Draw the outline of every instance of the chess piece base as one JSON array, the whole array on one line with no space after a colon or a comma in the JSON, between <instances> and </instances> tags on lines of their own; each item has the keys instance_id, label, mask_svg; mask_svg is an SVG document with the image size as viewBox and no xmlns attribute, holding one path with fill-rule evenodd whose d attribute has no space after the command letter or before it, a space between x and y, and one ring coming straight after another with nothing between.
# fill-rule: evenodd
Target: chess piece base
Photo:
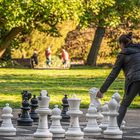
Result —
<instances>
[{"instance_id":1,"label":"chess piece base","mask_svg":"<svg viewBox=\"0 0 140 140\"><path fill-rule=\"evenodd\" d=\"M48 132L38 132L34 133L34 138L45 138L43 139L47 138L47 140L52 140L52 135L53 137L52 133Z\"/></svg>"},{"instance_id":2,"label":"chess piece base","mask_svg":"<svg viewBox=\"0 0 140 140\"><path fill-rule=\"evenodd\" d=\"M104 133L104 138L117 139L121 139L122 137L122 131L118 130L113 130L115 131L111 130L105 130Z\"/></svg>"},{"instance_id":3,"label":"chess piece base","mask_svg":"<svg viewBox=\"0 0 140 140\"><path fill-rule=\"evenodd\" d=\"M17 125L20 126L32 126L33 120L31 119L25 119L21 118L17 120Z\"/></svg>"},{"instance_id":4,"label":"chess piece base","mask_svg":"<svg viewBox=\"0 0 140 140\"><path fill-rule=\"evenodd\" d=\"M104 138L113 139L122 139L122 135L113 135L109 134L111 135L107 134L109 135L105 134L104 133Z\"/></svg>"},{"instance_id":5,"label":"chess piece base","mask_svg":"<svg viewBox=\"0 0 140 140\"><path fill-rule=\"evenodd\" d=\"M65 134L66 139L69 140L83 140L84 134L84 133L80 131L76 131L76 129L74 132L70 131L67 131Z\"/></svg>"},{"instance_id":6,"label":"chess piece base","mask_svg":"<svg viewBox=\"0 0 140 140\"><path fill-rule=\"evenodd\" d=\"M85 137L86 136L90 136L88 137L93 136L100 136L101 134L101 132L84 132Z\"/></svg>"},{"instance_id":7,"label":"chess piece base","mask_svg":"<svg viewBox=\"0 0 140 140\"><path fill-rule=\"evenodd\" d=\"M83 136L78 136L80 137L76 136L78 137L74 136L66 136L65 139L68 140L83 140Z\"/></svg>"},{"instance_id":8,"label":"chess piece base","mask_svg":"<svg viewBox=\"0 0 140 140\"><path fill-rule=\"evenodd\" d=\"M53 133L53 137L56 138L64 138L65 136L64 132L63 134L57 133Z\"/></svg>"},{"instance_id":9,"label":"chess piece base","mask_svg":"<svg viewBox=\"0 0 140 140\"><path fill-rule=\"evenodd\" d=\"M65 137L65 130L61 128L60 129L56 128L55 130L55 128L51 129L53 128L49 129L51 133L52 133L54 138L57 137L57 138L61 138Z\"/></svg>"},{"instance_id":10,"label":"chess piece base","mask_svg":"<svg viewBox=\"0 0 140 140\"><path fill-rule=\"evenodd\" d=\"M99 128L94 128L90 127L92 128L85 128L84 131L84 135L87 136L97 136L101 135L101 131L103 131Z\"/></svg>"},{"instance_id":11,"label":"chess piece base","mask_svg":"<svg viewBox=\"0 0 140 140\"><path fill-rule=\"evenodd\" d=\"M0 135L7 136L12 136L16 135L16 129L15 128L1 127L0 130Z\"/></svg>"},{"instance_id":12,"label":"chess piece base","mask_svg":"<svg viewBox=\"0 0 140 140\"><path fill-rule=\"evenodd\" d=\"M44 138L34 137L33 140L52 140L52 138Z\"/></svg>"}]
</instances>

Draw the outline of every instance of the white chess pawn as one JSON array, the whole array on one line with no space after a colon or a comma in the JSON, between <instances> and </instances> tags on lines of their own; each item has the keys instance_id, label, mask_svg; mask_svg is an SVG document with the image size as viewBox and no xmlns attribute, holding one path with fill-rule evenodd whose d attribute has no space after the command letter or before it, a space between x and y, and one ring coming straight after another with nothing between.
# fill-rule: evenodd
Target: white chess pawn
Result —
<instances>
[{"instance_id":1,"label":"white chess pawn","mask_svg":"<svg viewBox=\"0 0 140 140\"><path fill-rule=\"evenodd\" d=\"M82 140L84 136L84 134L81 130L79 123L79 116L80 116L84 113L79 109L80 107L80 102L82 101L75 96L72 96L74 97L68 99L69 109L70 110L66 113L70 116L70 124L68 129L65 134L67 140Z\"/></svg>"},{"instance_id":2,"label":"white chess pawn","mask_svg":"<svg viewBox=\"0 0 140 140\"><path fill-rule=\"evenodd\" d=\"M50 97L47 96L47 92L43 90L38 98L38 101L39 107L36 111L39 115L39 122L38 127L35 133L34 134L34 139L35 139L39 140L37 139L45 140L43 139L47 140L45 139L49 140L52 140L52 132L51 134L48 128L48 115L52 114L51 113L51 109L50 111L49 106Z\"/></svg>"},{"instance_id":3,"label":"white chess pawn","mask_svg":"<svg viewBox=\"0 0 140 140\"><path fill-rule=\"evenodd\" d=\"M98 117L97 118L97 122L100 123L101 123L102 119L103 119L103 115L101 113L101 103L99 99L99 98L96 97L97 93L99 90L100 89L94 87L89 90L90 98L90 104L94 104L95 108L96 106Z\"/></svg>"},{"instance_id":4,"label":"white chess pawn","mask_svg":"<svg viewBox=\"0 0 140 140\"><path fill-rule=\"evenodd\" d=\"M62 119L61 115L61 111L58 107L58 105L55 105L55 107L52 111L52 116L51 117L52 121L52 125L51 125L49 130L51 130L49 131L53 134L53 138L54 137L60 138L61 136L61 138L65 136L65 131L62 127L60 121L61 117Z\"/></svg>"},{"instance_id":5,"label":"white chess pawn","mask_svg":"<svg viewBox=\"0 0 140 140\"><path fill-rule=\"evenodd\" d=\"M99 129L99 127L96 120L98 116L97 115L97 111L96 106L95 108L93 104L91 104L88 110L88 114L87 112L86 117L88 121L87 125L84 129L84 135L90 137L98 136L101 135L101 131L102 131L100 127Z\"/></svg>"},{"instance_id":6,"label":"white chess pawn","mask_svg":"<svg viewBox=\"0 0 140 140\"><path fill-rule=\"evenodd\" d=\"M113 95L112 98L113 96L116 101L117 101L118 105L117 110L119 110L120 104L120 98L121 98L119 93L118 92L117 90ZM124 129L125 127L126 122L123 120L122 123L121 128Z\"/></svg>"},{"instance_id":7,"label":"white chess pawn","mask_svg":"<svg viewBox=\"0 0 140 140\"><path fill-rule=\"evenodd\" d=\"M109 121L108 112L109 114L108 102L105 102L105 103L102 108L102 113L104 117L102 121L102 122L99 127L103 129L101 130L105 130L107 128Z\"/></svg>"},{"instance_id":8,"label":"white chess pawn","mask_svg":"<svg viewBox=\"0 0 140 140\"><path fill-rule=\"evenodd\" d=\"M111 138L116 139L120 139L122 138L122 134L123 134L121 130L119 128L117 122L117 118L118 112L117 110L118 104L117 102L114 98L113 96L112 98L108 105L109 109L109 114L108 112L109 118L109 123L107 128L104 132L104 138L106 138L110 139L108 138L113 139Z\"/></svg>"},{"instance_id":9,"label":"white chess pawn","mask_svg":"<svg viewBox=\"0 0 140 140\"><path fill-rule=\"evenodd\" d=\"M5 104L7 105L3 108L2 113L2 121L3 119L2 124L0 128L0 135L8 135L8 136L12 135L16 135L16 128L14 128L12 123L11 118L13 117L12 113L12 109L13 108L9 107L9 104Z\"/></svg>"}]
</instances>

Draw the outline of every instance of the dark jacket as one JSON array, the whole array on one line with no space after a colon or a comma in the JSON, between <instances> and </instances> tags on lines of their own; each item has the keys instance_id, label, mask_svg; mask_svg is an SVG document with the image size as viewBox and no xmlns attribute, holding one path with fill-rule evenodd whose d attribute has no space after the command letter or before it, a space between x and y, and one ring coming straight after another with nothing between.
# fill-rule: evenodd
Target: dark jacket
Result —
<instances>
[{"instance_id":1,"label":"dark jacket","mask_svg":"<svg viewBox=\"0 0 140 140\"><path fill-rule=\"evenodd\" d=\"M127 93L131 84L136 81L140 81L140 44L130 44L128 45L118 54L117 59L115 63L111 72L104 83L100 89L100 90L102 93L106 92L110 85L111 85L118 75L120 73L121 69L123 70L125 77L125 93Z\"/></svg>"},{"instance_id":2,"label":"dark jacket","mask_svg":"<svg viewBox=\"0 0 140 140\"><path fill-rule=\"evenodd\" d=\"M35 63L37 66L38 64L38 54L36 53L34 53L31 58Z\"/></svg>"}]
</instances>

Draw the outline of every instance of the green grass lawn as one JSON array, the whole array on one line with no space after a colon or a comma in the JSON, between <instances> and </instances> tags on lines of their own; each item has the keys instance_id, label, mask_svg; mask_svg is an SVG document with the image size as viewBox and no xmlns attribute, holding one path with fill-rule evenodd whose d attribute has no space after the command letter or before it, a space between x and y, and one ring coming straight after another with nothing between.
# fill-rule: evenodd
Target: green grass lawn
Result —
<instances>
[{"instance_id":1,"label":"green grass lawn","mask_svg":"<svg viewBox=\"0 0 140 140\"><path fill-rule=\"evenodd\" d=\"M78 68L67 70L42 70L20 69L0 69L0 107L3 107L5 103L9 103L13 107L17 107L19 108L21 104L21 91L24 90L29 90L33 94L39 95L40 91L43 89L47 90L51 98L50 105L58 104L61 105L61 101L64 95L64 94L68 94L69 98L70 97L74 94L81 98L81 107L88 107L89 103L89 97L88 90L93 87L100 87L105 79L109 73L111 69L98 68L94 69L94 68L87 67L85 68ZM110 100L111 96L117 89L121 95L122 97L123 95L124 79L122 72L112 85L106 94L105 94L103 99L101 100L102 102ZM131 107L136 107L138 108L140 104L140 97L137 97L134 101Z\"/></svg>"}]
</instances>

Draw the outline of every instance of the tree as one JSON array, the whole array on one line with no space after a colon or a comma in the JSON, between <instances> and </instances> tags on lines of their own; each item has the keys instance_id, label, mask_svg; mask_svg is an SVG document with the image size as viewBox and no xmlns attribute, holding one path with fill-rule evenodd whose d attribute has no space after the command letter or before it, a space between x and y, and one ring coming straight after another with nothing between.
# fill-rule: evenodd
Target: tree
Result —
<instances>
[{"instance_id":1,"label":"tree","mask_svg":"<svg viewBox=\"0 0 140 140\"><path fill-rule=\"evenodd\" d=\"M81 12L82 1L80 0L11 0L8 1L4 0L0 0L0 59L8 47L8 50L10 46L12 41L17 35L31 32L34 28L38 30L54 36L58 36L59 34L59 29L57 28L57 24L60 23L65 20L74 19L78 19L79 15Z\"/></svg>"},{"instance_id":2,"label":"tree","mask_svg":"<svg viewBox=\"0 0 140 140\"><path fill-rule=\"evenodd\" d=\"M93 41L91 47L90 51L87 58L87 64L95 66L96 64L97 56L104 36L106 31L106 29L114 27L125 26L137 27L138 24L140 20L140 1L138 0L97 0L99 1L93 0L85 0L84 5L84 9L85 9L84 13L81 17L81 22L83 25L90 26L88 25L95 27L96 29Z\"/></svg>"}]
</instances>

